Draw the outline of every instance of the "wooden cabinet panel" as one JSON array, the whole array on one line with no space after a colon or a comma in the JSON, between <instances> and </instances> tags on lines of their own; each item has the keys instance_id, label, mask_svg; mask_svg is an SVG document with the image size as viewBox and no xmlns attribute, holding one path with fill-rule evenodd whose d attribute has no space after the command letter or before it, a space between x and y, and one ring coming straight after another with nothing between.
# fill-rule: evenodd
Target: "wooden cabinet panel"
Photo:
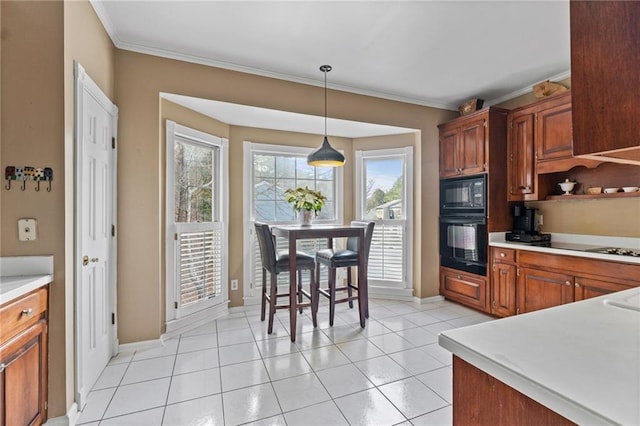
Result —
<instances>
[{"instance_id":1,"label":"wooden cabinet panel","mask_svg":"<svg viewBox=\"0 0 640 426\"><path fill-rule=\"evenodd\" d=\"M523 425L548 425L563 426L576 424L560 415L458 357L453 355L453 425L485 425L500 426Z\"/></svg>"},{"instance_id":2,"label":"wooden cabinet panel","mask_svg":"<svg viewBox=\"0 0 640 426\"><path fill-rule=\"evenodd\" d=\"M36 323L7 342L0 346L0 364L3 370L0 374L0 394L4 394L4 398L0 405L0 425L40 425L46 420L46 411L45 407L47 383L47 344L46 321L41 320Z\"/></svg>"},{"instance_id":3,"label":"wooden cabinet panel","mask_svg":"<svg viewBox=\"0 0 640 426\"><path fill-rule=\"evenodd\" d=\"M573 150L575 155L591 154L614 150L621 150L611 156L634 160L640 165L640 122L637 109L638 99L640 52L637 45L640 34L638 23L640 12L640 1L570 1L571 73L573 97L573 125L574 143Z\"/></svg>"},{"instance_id":4,"label":"wooden cabinet panel","mask_svg":"<svg viewBox=\"0 0 640 426\"><path fill-rule=\"evenodd\" d=\"M47 311L48 289L44 287L27 294L0 307L0 426L25 425L36 426L46 422L47 368Z\"/></svg>"},{"instance_id":5,"label":"wooden cabinet panel","mask_svg":"<svg viewBox=\"0 0 640 426\"><path fill-rule=\"evenodd\" d=\"M485 169L485 129L486 119L482 118L465 124L461 129L460 167L462 174L468 175L482 173Z\"/></svg>"},{"instance_id":6,"label":"wooden cabinet panel","mask_svg":"<svg viewBox=\"0 0 640 426\"><path fill-rule=\"evenodd\" d=\"M524 111L509 115L508 122L509 129L508 136L508 189L508 201L520 201L535 197L528 197L536 193L536 183L534 165L534 114L529 111Z\"/></svg>"},{"instance_id":7,"label":"wooden cabinet panel","mask_svg":"<svg viewBox=\"0 0 640 426\"><path fill-rule=\"evenodd\" d=\"M492 269L491 304L491 313L500 316L508 316L516 314L516 290L517 268L515 264L495 262Z\"/></svg>"},{"instance_id":8,"label":"wooden cabinet panel","mask_svg":"<svg viewBox=\"0 0 640 426\"><path fill-rule=\"evenodd\" d=\"M571 98L565 96L560 104L541 111L536 115L536 133L535 140L537 161L561 158L567 158L572 156L572 111Z\"/></svg>"},{"instance_id":9,"label":"wooden cabinet panel","mask_svg":"<svg viewBox=\"0 0 640 426\"><path fill-rule=\"evenodd\" d=\"M517 313L524 313L568 303L573 301L573 276L571 275L530 268L521 268L518 280L518 296Z\"/></svg>"},{"instance_id":10,"label":"wooden cabinet panel","mask_svg":"<svg viewBox=\"0 0 640 426\"><path fill-rule=\"evenodd\" d=\"M440 269L440 294L448 298L472 307L486 311L487 289L486 277L463 272L453 269L442 267Z\"/></svg>"},{"instance_id":11,"label":"wooden cabinet panel","mask_svg":"<svg viewBox=\"0 0 640 426\"><path fill-rule=\"evenodd\" d=\"M631 285L627 285L614 282L576 276L574 280L575 294L575 301L596 297L615 292L629 289L634 287Z\"/></svg>"},{"instance_id":12,"label":"wooden cabinet panel","mask_svg":"<svg viewBox=\"0 0 640 426\"><path fill-rule=\"evenodd\" d=\"M459 129L455 128L456 129L442 131L440 137L440 159L439 163L440 169L440 177L451 177L459 175L458 164L458 149Z\"/></svg>"}]
</instances>

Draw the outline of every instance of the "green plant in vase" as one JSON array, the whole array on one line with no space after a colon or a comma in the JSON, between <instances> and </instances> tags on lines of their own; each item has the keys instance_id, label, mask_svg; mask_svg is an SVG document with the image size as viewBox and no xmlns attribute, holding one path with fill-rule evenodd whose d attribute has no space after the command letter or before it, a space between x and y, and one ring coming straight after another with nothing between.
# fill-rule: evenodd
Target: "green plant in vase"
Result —
<instances>
[{"instance_id":1,"label":"green plant in vase","mask_svg":"<svg viewBox=\"0 0 640 426\"><path fill-rule=\"evenodd\" d=\"M304 188L300 187L293 189L288 189L284 192L285 200L292 205L293 209L297 214L301 212L301 217L302 225L310 226L312 217L311 212L313 212L316 217L326 202L326 197L321 192L312 190L305 186Z\"/></svg>"}]
</instances>

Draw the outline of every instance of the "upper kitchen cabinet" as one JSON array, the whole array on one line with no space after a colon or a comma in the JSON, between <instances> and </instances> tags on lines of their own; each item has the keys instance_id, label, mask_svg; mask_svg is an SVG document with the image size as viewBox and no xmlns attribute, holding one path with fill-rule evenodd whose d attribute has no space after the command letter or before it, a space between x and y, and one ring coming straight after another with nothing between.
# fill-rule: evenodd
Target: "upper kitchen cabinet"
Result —
<instances>
[{"instance_id":1,"label":"upper kitchen cabinet","mask_svg":"<svg viewBox=\"0 0 640 426\"><path fill-rule=\"evenodd\" d=\"M570 1L571 64L573 103L573 155L588 155L605 160L640 164L640 121L638 117L638 89L640 85L640 49L637 44L640 39L640 26L638 20L640 13L640 1L609 1L603 2L581 1Z\"/></svg>"},{"instance_id":2,"label":"upper kitchen cabinet","mask_svg":"<svg viewBox=\"0 0 640 426\"><path fill-rule=\"evenodd\" d=\"M439 125L440 137L440 177L443 178L482 173L488 171L493 161L503 157L505 152L506 128L506 118L507 110L496 108L485 108L471 114L457 118L446 123Z\"/></svg>"},{"instance_id":3,"label":"upper kitchen cabinet","mask_svg":"<svg viewBox=\"0 0 640 426\"><path fill-rule=\"evenodd\" d=\"M536 131L535 135L536 157L536 161L541 161L553 159L572 157L572 115L571 92L566 92L550 98L540 105L540 109L536 116Z\"/></svg>"}]
</instances>

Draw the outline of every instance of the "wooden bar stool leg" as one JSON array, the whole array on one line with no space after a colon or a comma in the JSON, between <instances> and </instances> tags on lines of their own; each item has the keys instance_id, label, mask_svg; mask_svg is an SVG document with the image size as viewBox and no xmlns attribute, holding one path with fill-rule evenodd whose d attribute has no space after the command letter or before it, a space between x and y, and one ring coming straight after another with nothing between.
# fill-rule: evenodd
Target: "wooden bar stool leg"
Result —
<instances>
[{"instance_id":1,"label":"wooden bar stool leg","mask_svg":"<svg viewBox=\"0 0 640 426\"><path fill-rule=\"evenodd\" d=\"M298 305L302 304L303 300L302 285L302 270L298 269L298 284L297 289ZM300 306L299 311L302 315L303 310L302 306L301 308Z\"/></svg>"},{"instance_id":2,"label":"wooden bar stool leg","mask_svg":"<svg viewBox=\"0 0 640 426\"><path fill-rule=\"evenodd\" d=\"M330 297L329 301L330 305L330 326L333 326L334 321L335 309L335 303L336 269L334 268L329 268L329 291Z\"/></svg>"},{"instance_id":3,"label":"wooden bar stool leg","mask_svg":"<svg viewBox=\"0 0 640 426\"><path fill-rule=\"evenodd\" d=\"M270 273L270 292L269 311L268 334L271 334L273 330L273 323L275 311L275 306L277 302L277 277L275 273Z\"/></svg>"},{"instance_id":4,"label":"wooden bar stool leg","mask_svg":"<svg viewBox=\"0 0 640 426\"><path fill-rule=\"evenodd\" d=\"M309 270L310 274L310 287L311 305L311 309L312 321L314 328L317 327L317 300L318 294L316 289L317 287L317 283L314 276L315 274L315 268L312 268Z\"/></svg>"},{"instance_id":5,"label":"wooden bar stool leg","mask_svg":"<svg viewBox=\"0 0 640 426\"><path fill-rule=\"evenodd\" d=\"M350 309L351 308L353 308L353 301L351 300L352 294L352 280L351 267L347 267L347 289L349 301L348 301Z\"/></svg>"},{"instance_id":6,"label":"wooden bar stool leg","mask_svg":"<svg viewBox=\"0 0 640 426\"><path fill-rule=\"evenodd\" d=\"M267 297L266 296L266 276L267 272L266 269L262 268L262 287L261 314L261 321L265 321L266 301Z\"/></svg>"}]
</instances>

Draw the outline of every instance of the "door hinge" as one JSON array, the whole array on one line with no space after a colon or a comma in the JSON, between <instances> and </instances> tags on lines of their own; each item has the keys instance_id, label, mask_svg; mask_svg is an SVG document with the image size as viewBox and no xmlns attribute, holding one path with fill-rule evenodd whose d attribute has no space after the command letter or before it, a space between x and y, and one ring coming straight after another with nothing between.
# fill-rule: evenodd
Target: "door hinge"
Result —
<instances>
[{"instance_id":1,"label":"door hinge","mask_svg":"<svg viewBox=\"0 0 640 426\"><path fill-rule=\"evenodd\" d=\"M174 309L178 309L178 302L176 302L178 301L174 302Z\"/></svg>"},{"instance_id":2,"label":"door hinge","mask_svg":"<svg viewBox=\"0 0 640 426\"><path fill-rule=\"evenodd\" d=\"M178 238L178 234L176 233L174 233L174 240L176 240L177 242Z\"/></svg>"},{"instance_id":3,"label":"door hinge","mask_svg":"<svg viewBox=\"0 0 640 426\"><path fill-rule=\"evenodd\" d=\"M519 278L520 274L520 270L521 269L517 268L517 275Z\"/></svg>"},{"instance_id":4,"label":"door hinge","mask_svg":"<svg viewBox=\"0 0 640 426\"><path fill-rule=\"evenodd\" d=\"M115 237L115 231L116 233L115 225L112 225L111 230L111 236L114 237Z\"/></svg>"},{"instance_id":5,"label":"door hinge","mask_svg":"<svg viewBox=\"0 0 640 426\"><path fill-rule=\"evenodd\" d=\"M44 404L44 409L47 410L48 410L48 401L45 401Z\"/></svg>"},{"instance_id":6,"label":"door hinge","mask_svg":"<svg viewBox=\"0 0 640 426\"><path fill-rule=\"evenodd\" d=\"M116 147L116 141L115 137L112 137L112 149L115 149Z\"/></svg>"},{"instance_id":7,"label":"door hinge","mask_svg":"<svg viewBox=\"0 0 640 426\"><path fill-rule=\"evenodd\" d=\"M483 120L483 126L486 128L488 125L486 120Z\"/></svg>"},{"instance_id":8,"label":"door hinge","mask_svg":"<svg viewBox=\"0 0 640 426\"><path fill-rule=\"evenodd\" d=\"M111 321L112 325L115 325L115 313L112 313L111 317Z\"/></svg>"}]
</instances>

